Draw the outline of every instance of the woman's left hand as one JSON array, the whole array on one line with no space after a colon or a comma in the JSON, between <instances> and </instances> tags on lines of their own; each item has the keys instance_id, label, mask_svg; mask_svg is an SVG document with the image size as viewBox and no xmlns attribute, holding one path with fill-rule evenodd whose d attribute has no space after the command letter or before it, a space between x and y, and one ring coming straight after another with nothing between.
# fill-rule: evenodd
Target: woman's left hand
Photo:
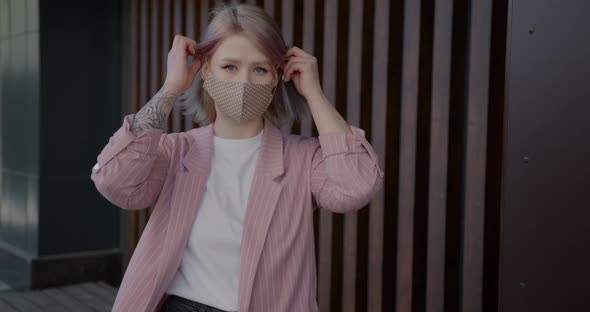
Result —
<instances>
[{"instance_id":1,"label":"woman's left hand","mask_svg":"<svg viewBox=\"0 0 590 312\"><path fill-rule=\"evenodd\" d=\"M282 64L284 81L287 82L293 80L294 83L298 92L308 100L322 95L323 93L320 82L317 59L303 50L295 46L291 47L285 55L285 59L289 61Z\"/></svg>"}]
</instances>

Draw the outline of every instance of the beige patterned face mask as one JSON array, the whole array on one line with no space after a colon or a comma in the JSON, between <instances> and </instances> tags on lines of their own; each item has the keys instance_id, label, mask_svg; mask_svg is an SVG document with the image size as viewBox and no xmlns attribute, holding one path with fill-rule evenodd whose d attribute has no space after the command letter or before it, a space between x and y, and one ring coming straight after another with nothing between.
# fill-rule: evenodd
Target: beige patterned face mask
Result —
<instances>
[{"instance_id":1,"label":"beige patterned face mask","mask_svg":"<svg viewBox=\"0 0 590 312\"><path fill-rule=\"evenodd\" d=\"M273 83L265 84L260 84L248 82L240 82L225 80L219 80L210 72L206 75L203 87L213 99L216 105L221 112L233 120L240 123L250 121L263 116L271 102L273 97Z\"/></svg>"}]
</instances>

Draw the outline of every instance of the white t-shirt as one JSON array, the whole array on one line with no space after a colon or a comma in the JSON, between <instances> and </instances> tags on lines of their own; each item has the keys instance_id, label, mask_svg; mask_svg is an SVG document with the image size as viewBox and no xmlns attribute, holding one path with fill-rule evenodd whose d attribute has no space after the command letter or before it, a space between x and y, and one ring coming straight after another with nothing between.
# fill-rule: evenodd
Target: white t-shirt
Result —
<instances>
[{"instance_id":1,"label":"white t-shirt","mask_svg":"<svg viewBox=\"0 0 590 312\"><path fill-rule=\"evenodd\" d=\"M214 147L211 169L202 203L191 231L188 243L183 255L179 269L167 291L168 294L173 294L227 311L237 311L240 257L240 249L245 211L264 130L254 137L243 139L226 139L215 136L213 138Z\"/></svg>"}]
</instances>

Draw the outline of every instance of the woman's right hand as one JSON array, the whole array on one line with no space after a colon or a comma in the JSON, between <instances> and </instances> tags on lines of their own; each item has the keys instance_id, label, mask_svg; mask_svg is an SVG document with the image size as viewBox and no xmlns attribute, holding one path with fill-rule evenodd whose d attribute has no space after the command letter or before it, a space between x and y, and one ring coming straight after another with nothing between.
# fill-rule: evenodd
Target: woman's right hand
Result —
<instances>
[{"instance_id":1,"label":"woman's right hand","mask_svg":"<svg viewBox=\"0 0 590 312\"><path fill-rule=\"evenodd\" d=\"M196 50L197 43L193 40L187 37L179 35L175 35L172 47L167 56L167 72L164 87L169 91L179 94L187 90L192 83L201 65L201 59ZM195 61L189 66L188 64L188 56L193 56Z\"/></svg>"}]
</instances>

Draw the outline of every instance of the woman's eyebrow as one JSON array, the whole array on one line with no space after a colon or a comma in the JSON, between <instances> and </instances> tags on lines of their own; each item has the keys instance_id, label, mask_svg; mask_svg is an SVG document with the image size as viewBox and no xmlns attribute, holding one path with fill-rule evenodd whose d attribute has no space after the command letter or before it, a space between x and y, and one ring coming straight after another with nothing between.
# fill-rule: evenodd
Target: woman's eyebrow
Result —
<instances>
[{"instance_id":1,"label":"woman's eyebrow","mask_svg":"<svg viewBox=\"0 0 590 312\"><path fill-rule=\"evenodd\" d=\"M239 59L228 57L224 58L222 58L221 61L229 62L239 64L241 64L241 62ZM258 62L253 62L252 65L265 65L270 66L270 64L268 62L264 61L256 61Z\"/></svg>"}]
</instances>

